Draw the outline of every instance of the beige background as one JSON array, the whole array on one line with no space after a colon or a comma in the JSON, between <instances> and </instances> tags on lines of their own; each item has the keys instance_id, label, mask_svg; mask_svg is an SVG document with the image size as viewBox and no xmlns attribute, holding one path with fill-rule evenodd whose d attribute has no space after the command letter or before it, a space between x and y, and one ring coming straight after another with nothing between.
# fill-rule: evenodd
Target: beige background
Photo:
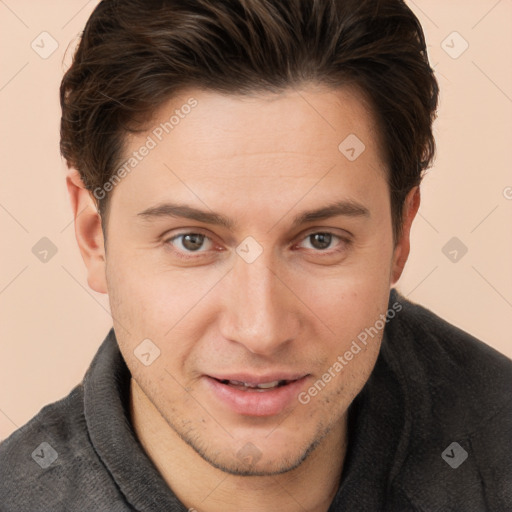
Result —
<instances>
[{"instance_id":1,"label":"beige background","mask_svg":"<svg viewBox=\"0 0 512 512\"><path fill-rule=\"evenodd\" d=\"M59 154L59 120L58 86L71 54L66 48L75 41L97 1L58 0L39 2L24 0L0 0L0 33L2 53L0 75L1 153L0 225L2 236L0 279L0 440L6 437L38 412L41 407L64 396L79 382L111 325L107 298L88 289L84 267L77 248L64 178L65 168ZM512 358L512 174L511 170L512 112L512 4L511 0L417 0L408 2L424 27L431 61L441 86L439 117L435 127L439 155L423 186L423 202L413 230L413 244L409 263L398 288L407 297L424 305ZM42 237L48 237L58 250L45 264L31 250ZM454 247L442 248L455 236L469 251L463 256L459 249L456 262L450 261ZM52 40L41 32L48 32L59 46L47 59L39 55L52 50Z\"/></svg>"}]
</instances>

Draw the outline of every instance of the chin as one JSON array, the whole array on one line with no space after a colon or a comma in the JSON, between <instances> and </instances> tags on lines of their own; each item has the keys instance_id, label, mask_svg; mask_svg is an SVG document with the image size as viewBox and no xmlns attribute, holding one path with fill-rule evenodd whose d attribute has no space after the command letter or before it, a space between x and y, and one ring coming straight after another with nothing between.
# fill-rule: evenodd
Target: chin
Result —
<instances>
[{"instance_id":1,"label":"chin","mask_svg":"<svg viewBox=\"0 0 512 512\"><path fill-rule=\"evenodd\" d=\"M224 457L209 457L208 454L200 454L204 460L214 467L225 473L236 476L274 476L289 472L297 468L305 461L311 451L307 449L299 454L295 449L295 453L276 453L273 449L272 454L266 454L261 452L255 457L259 457L257 462L245 460L237 453L233 454L233 457L228 458ZM249 442L243 449L249 445Z\"/></svg>"},{"instance_id":2,"label":"chin","mask_svg":"<svg viewBox=\"0 0 512 512\"><path fill-rule=\"evenodd\" d=\"M206 445L194 436L181 437L185 442L199 455L212 466L227 474L238 476L274 476L292 471L304 463L315 450L328 433L324 426L320 425L317 430L317 434L312 436L311 440L303 439L296 439L284 433L284 440L281 435L273 438L269 436L275 436L276 432L269 431L257 436L244 436L246 441L239 450L233 451L233 442L228 442L225 447L219 448L212 446L211 442Z\"/></svg>"}]
</instances>

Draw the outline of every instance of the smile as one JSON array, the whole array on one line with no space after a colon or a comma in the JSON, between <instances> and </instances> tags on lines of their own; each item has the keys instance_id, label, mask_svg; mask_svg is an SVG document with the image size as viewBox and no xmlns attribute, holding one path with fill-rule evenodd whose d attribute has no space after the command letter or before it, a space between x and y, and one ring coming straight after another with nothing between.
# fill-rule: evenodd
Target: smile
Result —
<instances>
[{"instance_id":1,"label":"smile","mask_svg":"<svg viewBox=\"0 0 512 512\"><path fill-rule=\"evenodd\" d=\"M241 415L258 417L278 415L296 403L298 395L305 386L305 382L311 376L307 375L298 376L286 376L295 377L286 379L262 377L256 378L230 379L205 376L203 380L207 387L207 392L211 396L216 408L219 407Z\"/></svg>"},{"instance_id":2,"label":"smile","mask_svg":"<svg viewBox=\"0 0 512 512\"><path fill-rule=\"evenodd\" d=\"M228 385L237 389L244 391L264 391L272 389L286 385L293 381L281 380L276 380L271 382L256 384L245 382L238 381L234 380L222 380L218 381L225 385Z\"/></svg>"}]
</instances>

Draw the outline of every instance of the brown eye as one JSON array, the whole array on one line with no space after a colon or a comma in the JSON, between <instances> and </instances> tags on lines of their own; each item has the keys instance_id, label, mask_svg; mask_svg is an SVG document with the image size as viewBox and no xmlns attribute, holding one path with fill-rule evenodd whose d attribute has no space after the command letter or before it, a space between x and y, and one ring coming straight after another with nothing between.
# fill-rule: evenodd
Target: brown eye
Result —
<instances>
[{"instance_id":1,"label":"brown eye","mask_svg":"<svg viewBox=\"0 0 512 512\"><path fill-rule=\"evenodd\" d=\"M199 233L188 232L176 235L166 241L166 243L172 246L177 253L184 256L193 253L203 253L211 248L211 240L206 235ZM207 245L205 250L205 241L209 241L210 246Z\"/></svg>"},{"instance_id":2,"label":"brown eye","mask_svg":"<svg viewBox=\"0 0 512 512\"><path fill-rule=\"evenodd\" d=\"M204 241L205 236L204 235L192 233L192 234L181 235L183 238L182 242L183 246L188 250L195 251L198 249L200 249Z\"/></svg>"},{"instance_id":3,"label":"brown eye","mask_svg":"<svg viewBox=\"0 0 512 512\"><path fill-rule=\"evenodd\" d=\"M332 234L328 233L315 233L308 236L308 237L311 242L311 245L316 249L323 250L327 249L330 245L332 240Z\"/></svg>"},{"instance_id":4,"label":"brown eye","mask_svg":"<svg viewBox=\"0 0 512 512\"><path fill-rule=\"evenodd\" d=\"M315 232L309 234L304 238L302 244L306 241L309 242L309 247L305 248L313 250L317 252L334 252L327 249L332 249L336 240L341 241L338 245L343 245L343 242L347 242L343 238L330 232Z\"/></svg>"}]
</instances>

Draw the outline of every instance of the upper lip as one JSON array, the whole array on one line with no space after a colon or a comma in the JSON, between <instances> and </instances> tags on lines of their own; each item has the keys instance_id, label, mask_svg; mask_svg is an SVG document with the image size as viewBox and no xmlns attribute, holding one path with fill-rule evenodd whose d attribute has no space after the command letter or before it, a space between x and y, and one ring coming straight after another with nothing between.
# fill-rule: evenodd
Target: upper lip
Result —
<instances>
[{"instance_id":1,"label":"upper lip","mask_svg":"<svg viewBox=\"0 0 512 512\"><path fill-rule=\"evenodd\" d=\"M262 375L257 375L245 373L235 373L223 375L218 374L216 375L211 374L207 376L223 382L225 380L242 382L255 385L277 381L293 381L304 377L308 374L302 373L275 372L270 374Z\"/></svg>"}]
</instances>

